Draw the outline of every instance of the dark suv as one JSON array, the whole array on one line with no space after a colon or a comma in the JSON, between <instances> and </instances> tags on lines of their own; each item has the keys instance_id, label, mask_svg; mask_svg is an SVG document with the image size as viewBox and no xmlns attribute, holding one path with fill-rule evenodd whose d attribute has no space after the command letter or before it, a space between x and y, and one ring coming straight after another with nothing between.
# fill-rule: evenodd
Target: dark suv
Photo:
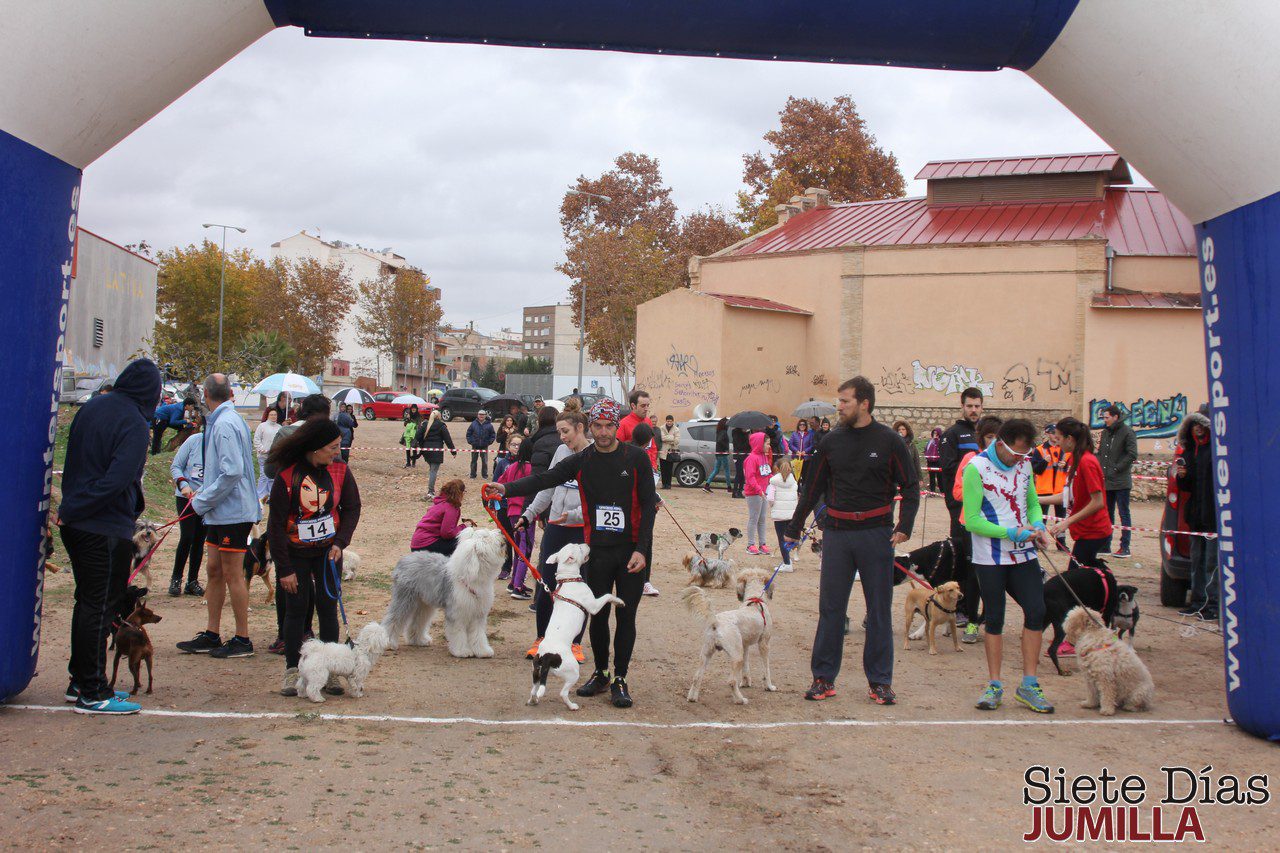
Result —
<instances>
[{"instance_id":1,"label":"dark suv","mask_svg":"<svg viewBox=\"0 0 1280 853\"><path fill-rule=\"evenodd\" d=\"M478 412L488 400L498 395L496 391L485 388L457 388L446 390L436 403L441 420L447 423L456 417L468 419L474 419Z\"/></svg>"}]
</instances>

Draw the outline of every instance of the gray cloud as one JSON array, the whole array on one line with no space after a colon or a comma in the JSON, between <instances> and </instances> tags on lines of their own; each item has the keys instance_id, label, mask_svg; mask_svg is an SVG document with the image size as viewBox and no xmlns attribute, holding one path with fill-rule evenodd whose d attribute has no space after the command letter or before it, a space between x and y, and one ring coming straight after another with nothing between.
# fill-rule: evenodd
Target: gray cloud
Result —
<instances>
[{"instance_id":1,"label":"gray cloud","mask_svg":"<svg viewBox=\"0 0 1280 853\"><path fill-rule=\"evenodd\" d=\"M1017 72L982 74L804 64L790 64L412 43L310 39L293 29L275 31L237 57L86 170L81 222L118 243L144 238L157 248L200 240L204 221L228 222L250 228L239 240L265 256L270 243L303 229L377 248L390 246L427 271L441 288L448 321L480 320L482 329L518 324L521 307L564 299L567 281L552 269L563 253L556 211L563 191L579 174L598 175L624 150L657 156L682 212L712 203L731 208L741 183L741 155L757 150L788 95L825 98L850 94L882 144L897 155L908 180L929 159L1103 149L1106 144L1033 82Z\"/></svg>"}]
</instances>

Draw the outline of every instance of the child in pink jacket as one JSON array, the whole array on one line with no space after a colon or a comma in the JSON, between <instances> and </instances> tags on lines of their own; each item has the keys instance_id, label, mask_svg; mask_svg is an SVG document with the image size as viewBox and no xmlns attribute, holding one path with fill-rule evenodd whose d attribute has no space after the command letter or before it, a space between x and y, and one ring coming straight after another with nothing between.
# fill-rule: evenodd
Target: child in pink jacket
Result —
<instances>
[{"instance_id":1,"label":"child in pink jacket","mask_svg":"<svg viewBox=\"0 0 1280 853\"><path fill-rule=\"evenodd\" d=\"M506 499L509 526L508 531L514 531L513 537L520 550L528 557L533 560L534 526L531 524L518 531L514 530L514 525L522 513L526 503L526 497L510 497ZM530 600L533 594L523 586L528 566L520 557L513 555L511 590L510 597L520 600ZM516 461L509 464L497 481L505 484L532 474L531 463Z\"/></svg>"},{"instance_id":2,"label":"child in pink jacket","mask_svg":"<svg viewBox=\"0 0 1280 853\"><path fill-rule=\"evenodd\" d=\"M748 518L746 533L748 540L747 553L753 555L767 555L771 553L768 546L766 529L768 514L766 493L772 472L772 465L765 449L767 437L763 432L752 432L748 439L750 450L743 463L744 481L743 492L747 504Z\"/></svg>"}]
</instances>

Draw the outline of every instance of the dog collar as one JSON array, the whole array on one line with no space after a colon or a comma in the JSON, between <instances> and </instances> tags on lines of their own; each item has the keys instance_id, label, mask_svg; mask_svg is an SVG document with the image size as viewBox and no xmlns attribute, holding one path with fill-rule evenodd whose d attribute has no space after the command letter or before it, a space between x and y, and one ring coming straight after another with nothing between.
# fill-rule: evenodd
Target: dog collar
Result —
<instances>
[{"instance_id":1,"label":"dog collar","mask_svg":"<svg viewBox=\"0 0 1280 853\"><path fill-rule=\"evenodd\" d=\"M936 601L936 593L930 595L926 603L926 611L931 606L935 607L949 615L953 615L956 613L956 609L947 609ZM926 613L926 619L928 618L927 611Z\"/></svg>"},{"instance_id":2,"label":"dog collar","mask_svg":"<svg viewBox=\"0 0 1280 853\"><path fill-rule=\"evenodd\" d=\"M565 602L579 609L588 618L592 615L582 604L555 591L549 593L553 600ZM557 583L557 590L561 584ZM566 579L569 580L582 580L580 579Z\"/></svg>"},{"instance_id":3,"label":"dog collar","mask_svg":"<svg viewBox=\"0 0 1280 853\"><path fill-rule=\"evenodd\" d=\"M764 600L760 597L753 597L746 600L747 604L757 606L765 626L767 628L767 612Z\"/></svg>"},{"instance_id":4,"label":"dog collar","mask_svg":"<svg viewBox=\"0 0 1280 853\"><path fill-rule=\"evenodd\" d=\"M566 583L576 582L585 583L585 580L579 576L573 576L575 577L558 578L556 586L557 590Z\"/></svg>"}]
</instances>

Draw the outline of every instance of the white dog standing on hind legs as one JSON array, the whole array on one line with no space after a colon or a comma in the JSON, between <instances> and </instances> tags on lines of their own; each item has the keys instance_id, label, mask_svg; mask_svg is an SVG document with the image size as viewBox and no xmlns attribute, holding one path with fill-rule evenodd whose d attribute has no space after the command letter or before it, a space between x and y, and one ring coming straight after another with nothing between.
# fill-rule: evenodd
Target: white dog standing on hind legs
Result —
<instances>
[{"instance_id":1,"label":"white dog standing on hind legs","mask_svg":"<svg viewBox=\"0 0 1280 853\"><path fill-rule=\"evenodd\" d=\"M468 528L460 533L454 554L449 557L429 551L415 552L400 558L392 572L392 598L382 622L389 636L389 648L396 649L403 639L410 645L431 645L430 626L436 610L445 611L445 635L451 656L462 658L472 657L491 658L494 653L487 639L487 617L493 605L494 586L505 556L502 534L496 530Z\"/></svg>"},{"instance_id":2,"label":"white dog standing on hind legs","mask_svg":"<svg viewBox=\"0 0 1280 853\"><path fill-rule=\"evenodd\" d=\"M548 676L553 673L564 682L559 696L571 711L578 711L579 705L570 699L570 694L580 676L580 668L572 652L573 639L582 631L589 615L594 616L607 604L612 603L619 607L625 606L621 599L611 593L595 597L582 576L582 569L589 557L589 546L584 544L568 544L547 560L558 566L554 606L545 635L539 646L539 652L533 662L533 685L527 705L536 705L545 694Z\"/></svg>"},{"instance_id":3,"label":"white dog standing on hind legs","mask_svg":"<svg viewBox=\"0 0 1280 853\"><path fill-rule=\"evenodd\" d=\"M768 691L778 690L771 680L769 645L775 623L766 602L773 594L771 585L766 589L769 573L758 570L744 570L736 576L737 596L743 607L717 614L712 613L708 596L701 587L691 586L682 591L682 598L688 610L698 616L706 627L701 652L701 662L687 696L688 701L697 703L707 666L717 650L723 650L730 658L732 673L730 683L735 703L746 705L748 701L741 692L741 686L751 687L748 656L751 646L757 646L763 659L765 686Z\"/></svg>"}]
</instances>

